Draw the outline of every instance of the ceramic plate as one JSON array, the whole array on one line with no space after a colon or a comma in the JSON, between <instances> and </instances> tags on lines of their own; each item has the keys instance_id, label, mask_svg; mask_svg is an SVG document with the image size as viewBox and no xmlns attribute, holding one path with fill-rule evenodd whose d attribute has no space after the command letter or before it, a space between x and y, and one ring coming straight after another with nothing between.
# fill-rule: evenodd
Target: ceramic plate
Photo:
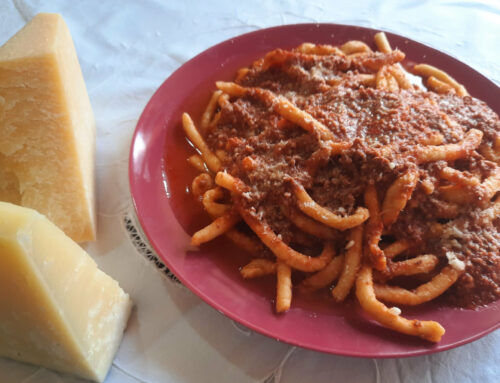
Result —
<instances>
[{"instance_id":1,"label":"ceramic plate","mask_svg":"<svg viewBox=\"0 0 500 383\"><path fill-rule=\"evenodd\" d=\"M385 329L367 318L353 299L340 307L320 294L311 299L301 296L294 297L291 310L284 315L276 315L273 309L274 281L272 277L253 280L242 280L238 270L247 260L246 256L220 239L204 247L198 252L189 251L189 236L208 222L198 218L199 210L184 189L196 174L186 162L186 156L190 149L184 139L180 121L182 112L187 111L197 120L215 87L215 80L232 80L238 68L249 65L252 61L275 48L292 48L304 42L337 45L352 39L362 40L373 46L373 36L377 31L365 28L330 24L300 24L264 29L228 40L205 51L182 66L166 80L151 98L139 120L133 139L130 155L129 173L132 196L141 225L154 248L173 273L189 288L206 302L230 318L256 331L281 341L318 351L348 356L369 357L406 357L432 353L456 347L479 338L500 326L500 300L476 311L449 308L433 302L416 308L404 308L403 313L405 317L439 321L445 328L446 333L437 345ZM466 86L471 95L484 101L499 114L500 108L497 86L480 74L452 57L407 38L388 33L389 42L406 53L407 61L428 63L444 69Z\"/></svg>"}]
</instances>

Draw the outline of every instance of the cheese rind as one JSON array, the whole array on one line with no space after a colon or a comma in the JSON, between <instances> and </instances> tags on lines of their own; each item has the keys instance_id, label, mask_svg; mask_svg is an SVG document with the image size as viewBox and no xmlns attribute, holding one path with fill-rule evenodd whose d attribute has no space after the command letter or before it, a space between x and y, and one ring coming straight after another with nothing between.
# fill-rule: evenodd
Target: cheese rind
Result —
<instances>
[{"instance_id":1,"label":"cheese rind","mask_svg":"<svg viewBox=\"0 0 500 383\"><path fill-rule=\"evenodd\" d=\"M95 133L95 122L76 53L68 28L60 15L43 13L38 15L6 43L0 49L0 200L14 203L33 208L45 215L77 242L95 240L94 175Z\"/></svg>"},{"instance_id":2,"label":"cheese rind","mask_svg":"<svg viewBox=\"0 0 500 383\"><path fill-rule=\"evenodd\" d=\"M120 343L131 309L130 298L113 279L98 269L96 264L88 254L45 217L33 210L0 201L0 356L35 364L99 382L104 380Z\"/></svg>"}]
</instances>

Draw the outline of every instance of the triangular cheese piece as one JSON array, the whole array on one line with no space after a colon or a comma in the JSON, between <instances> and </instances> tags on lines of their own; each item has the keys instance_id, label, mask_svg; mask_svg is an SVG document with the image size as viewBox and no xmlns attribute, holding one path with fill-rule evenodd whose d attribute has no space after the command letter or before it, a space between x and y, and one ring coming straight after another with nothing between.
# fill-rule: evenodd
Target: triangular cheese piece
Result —
<instances>
[{"instance_id":1,"label":"triangular cheese piece","mask_svg":"<svg viewBox=\"0 0 500 383\"><path fill-rule=\"evenodd\" d=\"M6 201L33 208L45 215L77 242L95 240L94 182L95 122L76 53L69 30L60 15L43 13L37 15L21 30L0 48L0 200Z\"/></svg>"},{"instance_id":2,"label":"triangular cheese piece","mask_svg":"<svg viewBox=\"0 0 500 383\"><path fill-rule=\"evenodd\" d=\"M104 380L120 343L131 309L130 298L113 279L98 269L92 258L80 247L45 217L34 210L0 201L0 355L17 360L42 366L99 382Z\"/></svg>"}]
</instances>

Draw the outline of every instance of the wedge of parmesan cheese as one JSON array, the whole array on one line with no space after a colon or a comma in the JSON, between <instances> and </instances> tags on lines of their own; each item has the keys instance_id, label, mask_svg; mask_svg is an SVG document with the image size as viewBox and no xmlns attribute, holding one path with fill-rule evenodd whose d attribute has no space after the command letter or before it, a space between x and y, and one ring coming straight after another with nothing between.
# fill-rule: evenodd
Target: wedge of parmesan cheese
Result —
<instances>
[{"instance_id":1,"label":"wedge of parmesan cheese","mask_svg":"<svg viewBox=\"0 0 500 383\"><path fill-rule=\"evenodd\" d=\"M111 277L100 271L91 257L80 247L44 216L31 209L0 201L0 356L38 365L99 382L104 380L121 341L131 308L131 299Z\"/></svg>"},{"instance_id":2,"label":"wedge of parmesan cheese","mask_svg":"<svg viewBox=\"0 0 500 383\"><path fill-rule=\"evenodd\" d=\"M60 15L43 13L37 15L21 30L0 48L0 200L10 202L35 209L45 215L75 241L81 242L95 239L94 177L95 127L93 114L76 53L69 30Z\"/></svg>"}]
</instances>

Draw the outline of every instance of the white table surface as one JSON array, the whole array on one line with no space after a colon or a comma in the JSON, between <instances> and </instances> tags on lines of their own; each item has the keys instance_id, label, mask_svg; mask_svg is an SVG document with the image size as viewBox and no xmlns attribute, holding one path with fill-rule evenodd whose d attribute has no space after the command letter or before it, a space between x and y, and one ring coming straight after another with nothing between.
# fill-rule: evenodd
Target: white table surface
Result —
<instances>
[{"instance_id":1,"label":"white table surface","mask_svg":"<svg viewBox=\"0 0 500 383\"><path fill-rule=\"evenodd\" d=\"M435 355L403 359L372 360L332 356L289 346L250 331L218 313L181 285L171 279L146 258L149 253L139 237L131 238L125 223L134 224L135 219L130 197L127 176L128 150L138 117L155 90L171 73L186 61L214 44L243 33L274 25L310 22L328 22L366 26L399 33L457 57L500 85L500 1L359 1L308 0L258 1L121 1L102 0L72 1L0 0L0 45L39 12L57 12L63 15L73 36L97 122L98 242L85 246L101 268L116 279L132 297L136 305L123 341L106 383L160 382L316 382L498 382L500 375L500 331L495 332L471 344ZM0 358L0 383L75 383L83 381L36 367Z\"/></svg>"}]
</instances>

